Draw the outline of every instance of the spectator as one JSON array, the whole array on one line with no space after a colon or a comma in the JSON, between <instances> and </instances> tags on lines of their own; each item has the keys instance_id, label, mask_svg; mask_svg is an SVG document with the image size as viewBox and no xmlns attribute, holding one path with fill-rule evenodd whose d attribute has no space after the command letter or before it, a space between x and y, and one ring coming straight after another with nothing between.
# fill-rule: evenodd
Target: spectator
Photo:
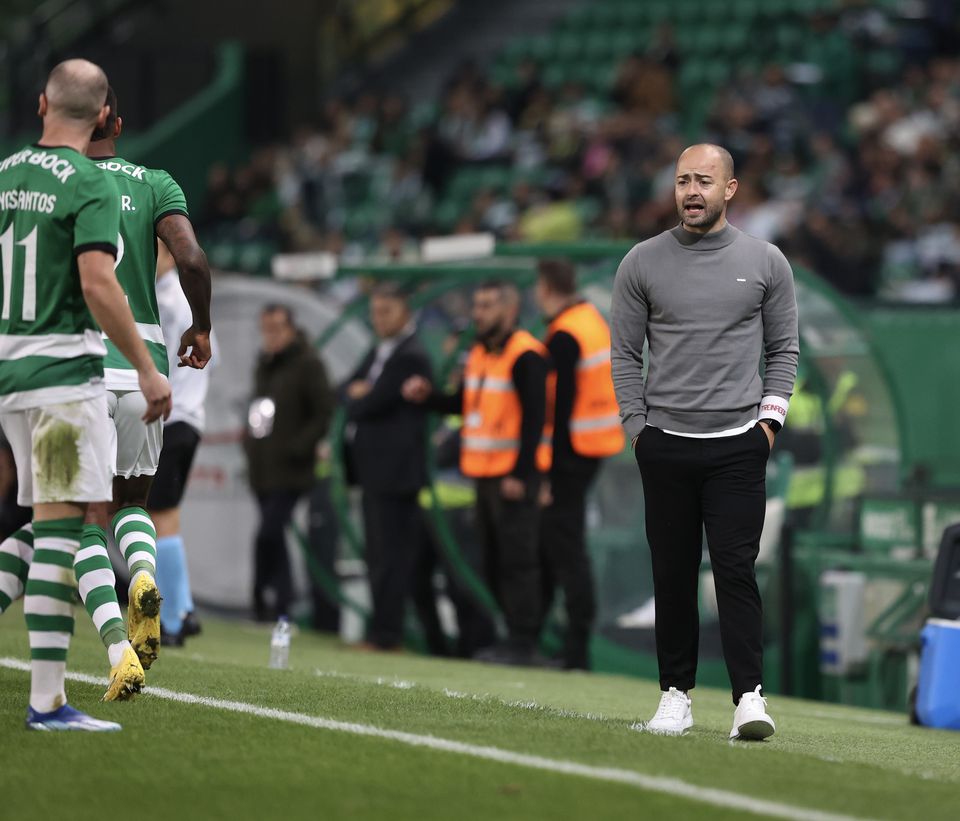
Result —
<instances>
[{"instance_id":1,"label":"spectator","mask_svg":"<svg viewBox=\"0 0 960 821\"><path fill-rule=\"evenodd\" d=\"M362 494L367 569L374 609L368 628L366 648L387 650L399 648L402 644L404 614L421 540L421 516L417 495L426 482L426 416L423 409L403 401L401 385L410 377L432 378L429 358L418 340L406 298L397 285L386 283L374 287L370 301L370 320L379 341L344 386L340 394L350 425L349 459Z\"/></svg>"},{"instance_id":2,"label":"spectator","mask_svg":"<svg viewBox=\"0 0 960 821\"><path fill-rule=\"evenodd\" d=\"M477 338L469 356L460 390L451 395L435 391L429 379L413 376L402 385L405 399L439 412L464 415L460 461L462 473L477 480L477 526L483 543L487 581L504 613L508 634L507 641L476 654L478 660L526 666L536 662L535 644L540 622L540 574L537 550L539 519L538 497L543 473L550 468L550 448L544 445L547 393L546 349L527 332L516 328L520 299L514 286L491 280L474 292L472 312Z\"/></svg>"},{"instance_id":3,"label":"spectator","mask_svg":"<svg viewBox=\"0 0 960 821\"><path fill-rule=\"evenodd\" d=\"M537 302L549 324L546 342L556 374L556 390L553 419L553 460L543 500L544 506L540 536L545 613L557 587L563 591L566 614L566 631L562 658L565 669L589 669L589 639L596 608L592 570L586 543L586 496L599 470L601 459L622 452L625 443L611 376L609 327L596 308L577 294L575 268L564 260L543 260L539 265L535 294Z\"/></svg>"},{"instance_id":4,"label":"spectator","mask_svg":"<svg viewBox=\"0 0 960 821\"><path fill-rule=\"evenodd\" d=\"M273 303L264 308L260 320L262 349L256 365L253 394L248 415L248 427L244 444L248 462L249 480L260 510L260 525L256 536L253 599L256 619L270 621L281 615L289 615L293 591L285 531L297 502L313 485L316 447L328 430L333 402L325 368L302 331L295 326L291 308Z\"/></svg>"}]
</instances>

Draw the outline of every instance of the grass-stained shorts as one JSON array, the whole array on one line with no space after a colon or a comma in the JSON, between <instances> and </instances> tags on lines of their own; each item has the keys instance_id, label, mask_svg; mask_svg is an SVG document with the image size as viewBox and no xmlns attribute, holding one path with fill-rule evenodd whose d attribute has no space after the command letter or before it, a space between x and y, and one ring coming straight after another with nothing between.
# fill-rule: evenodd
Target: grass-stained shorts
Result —
<instances>
[{"instance_id":1,"label":"grass-stained shorts","mask_svg":"<svg viewBox=\"0 0 960 821\"><path fill-rule=\"evenodd\" d=\"M107 411L107 396L105 392L95 397L34 408L4 412L0 416L0 423L12 449L17 468L18 484L18 503L23 507L41 503L110 501L112 497L112 481L115 465L112 426Z\"/></svg>"}]
</instances>

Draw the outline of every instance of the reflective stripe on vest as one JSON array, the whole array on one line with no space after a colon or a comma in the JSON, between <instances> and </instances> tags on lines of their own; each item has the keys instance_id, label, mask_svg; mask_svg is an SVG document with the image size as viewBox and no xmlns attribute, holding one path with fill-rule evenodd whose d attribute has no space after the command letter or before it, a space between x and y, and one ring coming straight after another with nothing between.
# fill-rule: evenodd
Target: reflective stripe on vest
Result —
<instances>
[{"instance_id":1,"label":"reflective stripe on vest","mask_svg":"<svg viewBox=\"0 0 960 821\"><path fill-rule=\"evenodd\" d=\"M518 330L511 335L502 351L490 352L478 344L471 349L464 374L463 425L461 436L460 467L465 475L478 478L504 476L514 471L520 449L522 418L522 407L513 383L512 372L517 359L526 352L533 351L546 358L546 348L526 331ZM549 471L552 454L552 429L546 425L535 454L537 469L542 472ZM548 417L552 398L548 396Z\"/></svg>"},{"instance_id":2,"label":"reflective stripe on vest","mask_svg":"<svg viewBox=\"0 0 960 821\"><path fill-rule=\"evenodd\" d=\"M625 441L613 386L611 367L611 343L608 325L597 309L589 302L581 302L561 312L549 325L547 340L560 331L567 333L577 341L580 351L575 374L575 395L569 423L570 439L574 451L582 456L598 458L614 455L624 449Z\"/></svg>"}]
</instances>

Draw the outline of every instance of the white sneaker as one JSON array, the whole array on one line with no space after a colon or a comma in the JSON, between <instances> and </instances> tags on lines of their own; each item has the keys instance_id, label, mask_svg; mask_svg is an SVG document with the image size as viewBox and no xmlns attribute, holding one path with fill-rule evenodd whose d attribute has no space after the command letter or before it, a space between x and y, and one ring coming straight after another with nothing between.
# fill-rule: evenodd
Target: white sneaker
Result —
<instances>
[{"instance_id":1,"label":"white sneaker","mask_svg":"<svg viewBox=\"0 0 960 821\"><path fill-rule=\"evenodd\" d=\"M692 702L685 692L670 687L668 691L662 693L660 702L655 715L643 728L647 732L664 735L680 735L693 725L692 711L691 706Z\"/></svg>"},{"instance_id":2,"label":"white sneaker","mask_svg":"<svg viewBox=\"0 0 960 821\"><path fill-rule=\"evenodd\" d=\"M733 726L729 737L733 739L754 740L762 740L772 735L775 731L775 725L773 719L767 714L766 709L767 699L760 695L761 688L759 684L753 692L744 693L735 711Z\"/></svg>"}]
</instances>

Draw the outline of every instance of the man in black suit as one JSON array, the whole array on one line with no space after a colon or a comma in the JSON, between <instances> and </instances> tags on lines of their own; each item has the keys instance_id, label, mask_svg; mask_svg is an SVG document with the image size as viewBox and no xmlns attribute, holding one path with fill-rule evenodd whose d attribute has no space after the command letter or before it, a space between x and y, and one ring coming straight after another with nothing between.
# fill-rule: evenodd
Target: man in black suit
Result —
<instances>
[{"instance_id":1,"label":"man in black suit","mask_svg":"<svg viewBox=\"0 0 960 821\"><path fill-rule=\"evenodd\" d=\"M367 649L394 649L401 645L404 613L421 539L421 516L417 495L427 481L426 462L427 417L424 409L403 401L400 388L409 376L431 377L430 358L416 337L408 303L402 291L392 282L376 286L370 298L370 319L379 341L345 386L342 393L349 426L347 431L351 467L361 488L368 573L373 604L366 645Z\"/></svg>"}]
</instances>

